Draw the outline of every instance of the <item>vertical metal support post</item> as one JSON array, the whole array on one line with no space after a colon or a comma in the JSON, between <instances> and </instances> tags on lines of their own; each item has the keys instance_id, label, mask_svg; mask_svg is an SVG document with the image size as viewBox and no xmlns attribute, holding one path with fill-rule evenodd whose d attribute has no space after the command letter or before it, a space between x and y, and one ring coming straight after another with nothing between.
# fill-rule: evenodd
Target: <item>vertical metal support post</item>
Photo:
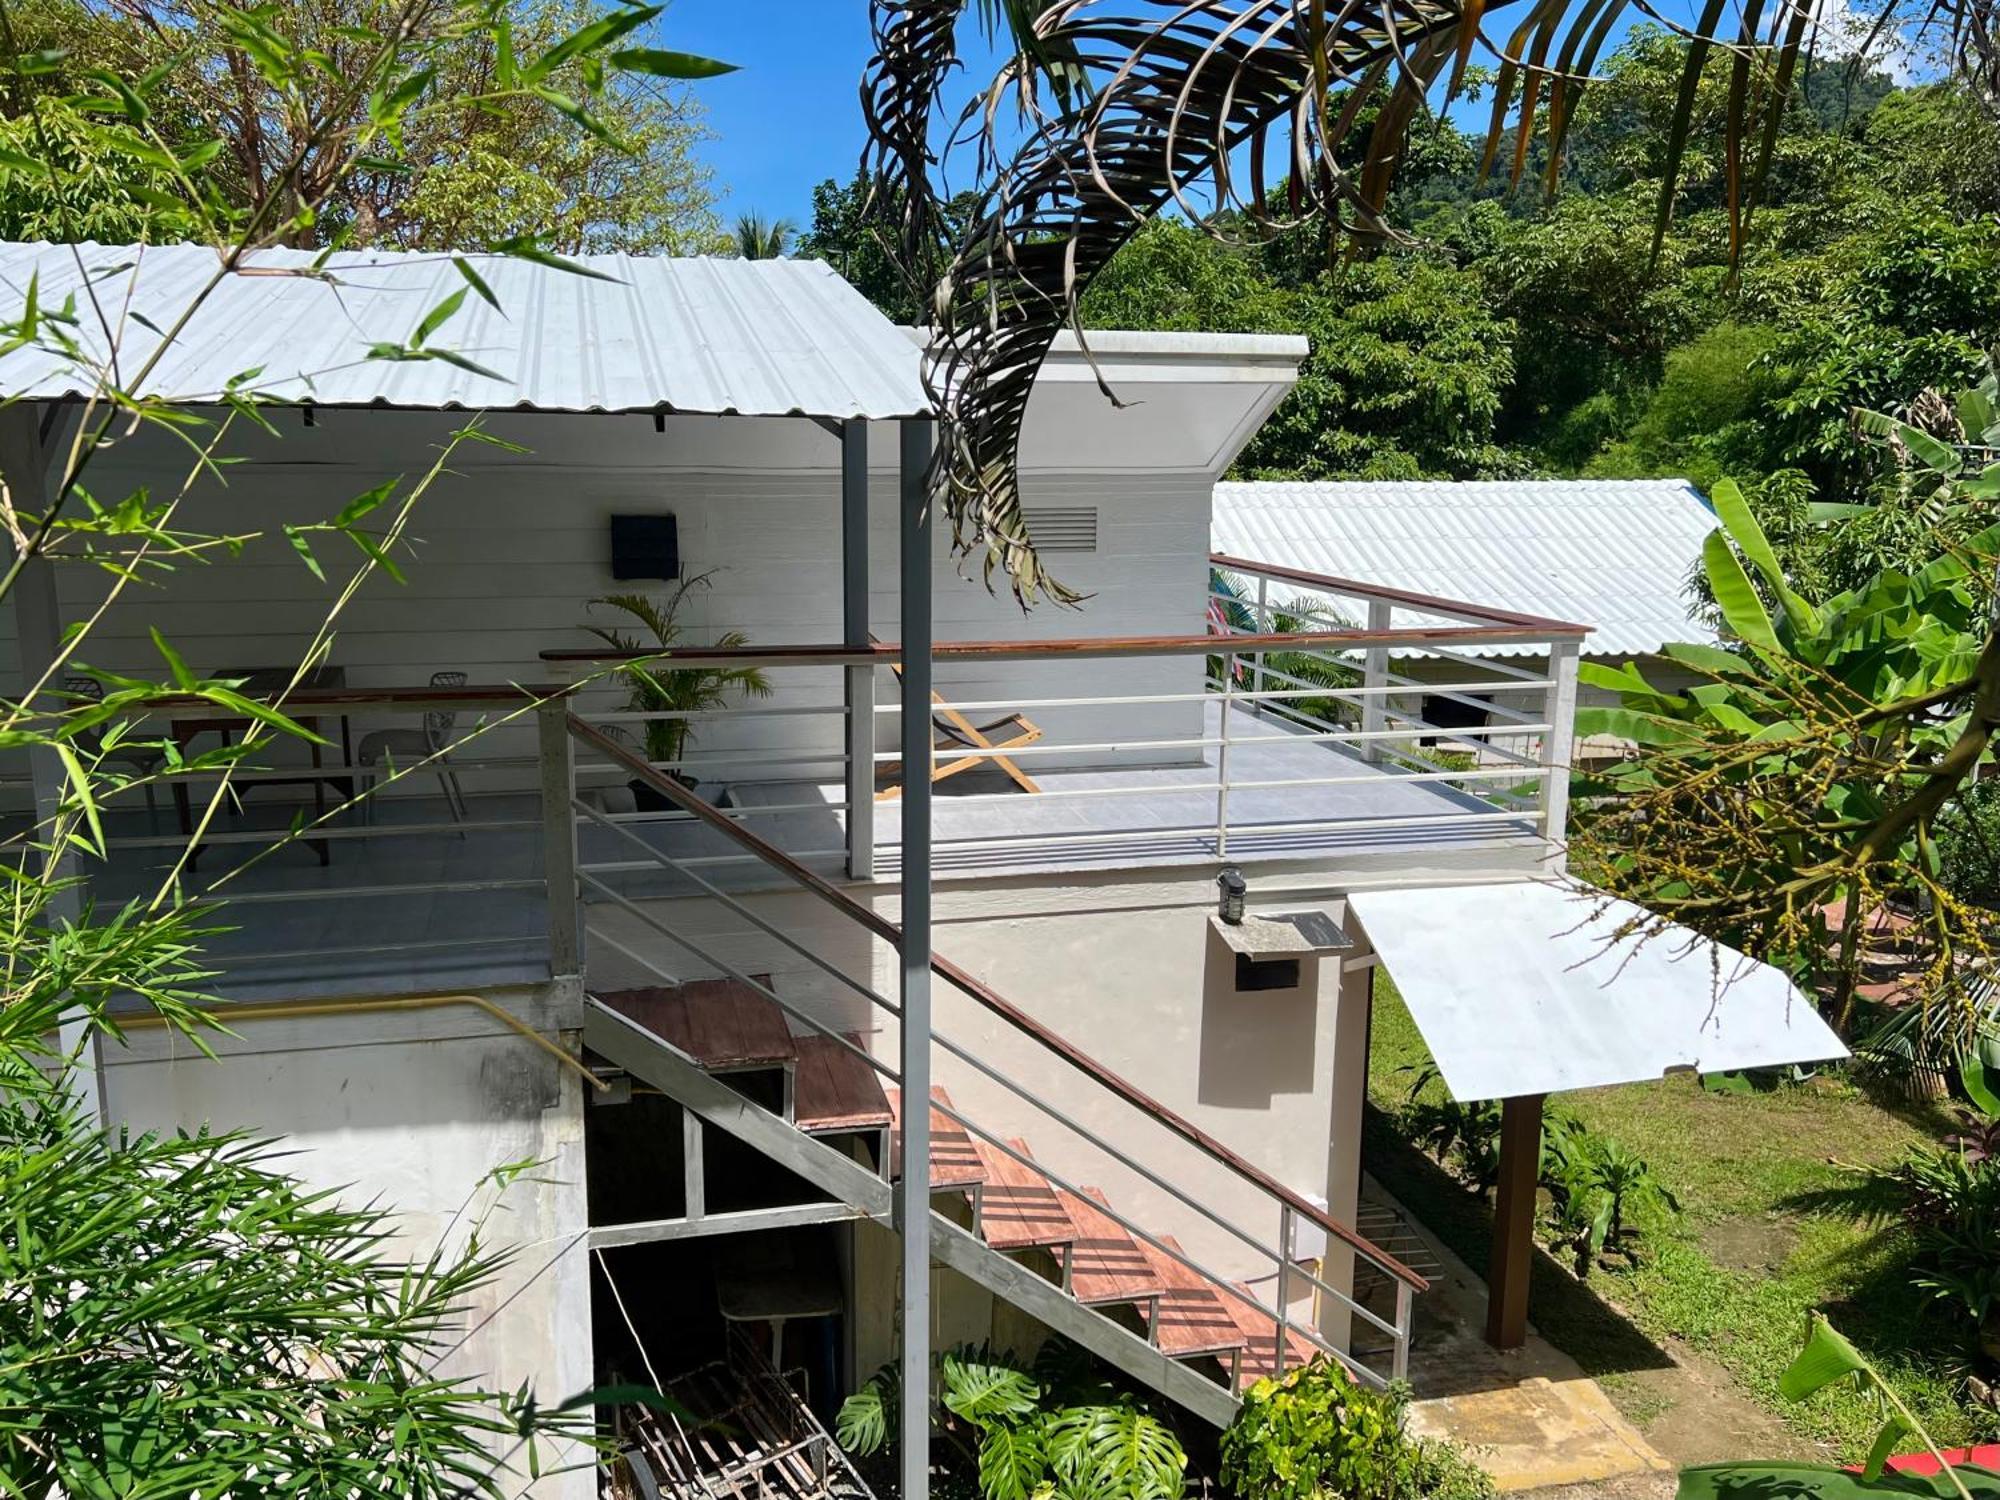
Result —
<instances>
[{"instance_id":1,"label":"vertical metal support post","mask_svg":"<svg viewBox=\"0 0 2000 1500\"><path fill-rule=\"evenodd\" d=\"M1489 1303L1486 1336L1488 1343L1501 1350L1519 1348L1525 1341L1537 1195L1543 1096L1538 1094L1504 1099L1492 1250L1488 1279Z\"/></svg>"},{"instance_id":2,"label":"vertical metal support post","mask_svg":"<svg viewBox=\"0 0 2000 1500\"><path fill-rule=\"evenodd\" d=\"M900 631L903 674L899 731L903 786L901 821L900 1077L902 1086L903 1174L895 1199L901 1235L901 1401L900 1428L901 1500L928 1500L930 1427L930 1253L929 1249L932 839L931 722L927 709L933 693L932 618L932 499L929 482L933 426L929 419L904 419L899 428Z\"/></svg>"},{"instance_id":3,"label":"vertical metal support post","mask_svg":"<svg viewBox=\"0 0 2000 1500\"><path fill-rule=\"evenodd\" d=\"M850 649L865 649L870 643L869 492L868 422L850 417L842 426L842 643ZM854 879L874 878L875 746L876 742L875 675L873 666L851 666L845 669L847 874Z\"/></svg>"},{"instance_id":4,"label":"vertical metal support post","mask_svg":"<svg viewBox=\"0 0 2000 1500\"><path fill-rule=\"evenodd\" d=\"M684 1192L684 1215L690 1222L706 1217L704 1128L702 1119L691 1110L682 1107L682 1136Z\"/></svg>"},{"instance_id":5,"label":"vertical metal support post","mask_svg":"<svg viewBox=\"0 0 2000 1500\"><path fill-rule=\"evenodd\" d=\"M1223 677L1220 714L1220 740L1218 758L1216 853L1218 858L1226 857L1228 850L1228 802L1233 708L1239 659L1233 652L1223 656Z\"/></svg>"},{"instance_id":6,"label":"vertical metal support post","mask_svg":"<svg viewBox=\"0 0 2000 1500\"><path fill-rule=\"evenodd\" d=\"M551 976L581 976L583 969L580 923L576 817L573 807L575 776L573 744L567 729L567 699L555 698L537 707L541 812L544 826L544 865Z\"/></svg>"},{"instance_id":7,"label":"vertical metal support post","mask_svg":"<svg viewBox=\"0 0 2000 1500\"><path fill-rule=\"evenodd\" d=\"M1580 642L1553 642L1549 657L1549 685L1544 693L1545 721L1552 727L1541 735L1539 832L1551 847L1545 861L1555 874L1566 870L1566 831L1570 768L1574 753L1574 725L1577 701Z\"/></svg>"},{"instance_id":8,"label":"vertical metal support post","mask_svg":"<svg viewBox=\"0 0 2000 1500\"><path fill-rule=\"evenodd\" d=\"M1259 575L1257 582L1257 595L1254 628L1258 634L1272 633L1268 598L1269 580ZM1256 654L1253 690L1258 695L1253 712L1261 717L1264 712L1263 694L1267 688L1265 668L1266 654L1260 651Z\"/></svg>"},{"instance_id":9,"label":"vertical metal support post","mask_svg":"<svg viewBox=\"0 0 2000 1500\"><path fill-rule=\"evenodd\" d=\"M0 473L18 510L36 516L48 508L59 475L53 471L65 461L80 415L68 407L54 410L45 424L43 407L20 402L0 412ZM46 557L34 557L25 564L12 589L23 691L32 686L59 654L63 628L54 566ZM75 1095L91 1120L102 1124L108 1118L97 1035L81 1015L66 1015L58 1027L58 1047L73 1060ZM57 754L38 746L27 753L38 837L47 834L58 815L67 779ZM81 890L72 884L52 895L44 919L52 923L78 919L82 911ZM71 880L78 874L75 853L51 843L44 872L53 881ZM62 673L52 678L52 687L60 690Z\"/></svg>"},{"instance_id":10,"label":"vertical metal support post","mask_svg":"<svg viewBox=\"0 0 2000 1500\"><path fill-rule=\"evenodd\" d=\"M1406 1381L1408 1377L1409 1355L1413 1331L1414 1291L1408 1283L1398 1279L1396 1283L1396 1302L1394 1322L1397 1331L1392 1354L1392 1380Z\"/></svg>"},{"instance_id":11,"label":"vertical metal support post","mask_svg":"<svg viewBox=\"0 0 2000 1500\"><path fill-rule=\"evenodd\" d=\"M1290 1272L1295 1258L1296 1232L1295 1212L1288 1203L1281 1207L1279 1244L1280 1254L1276 1291L1274 1370L1276 1378L1282 1378L1286 1370L1289 1323Z\"/></svg>"},{"instance_id":12,"label":"vertical metal support post","mask_svg":"<svg viewBox=\"0 0 2000 1500\"><path fill-rule=\"evenodd\" d=\"M1387 645L1367 647L1364 656L1363 685L1368 691L1363 698L1361 726L1364 734L1373 735L1386 730L1390 716L1386 690L1390 661ZM1387 600L1370 600L1366 628L1371 632L1388 632L1393 626L1393 605ZM1387 747L1382 740L1368 738L1362 741L1362 759L1367 762L1378 762L1383 756Z\"/></svg>"}]
</instances>

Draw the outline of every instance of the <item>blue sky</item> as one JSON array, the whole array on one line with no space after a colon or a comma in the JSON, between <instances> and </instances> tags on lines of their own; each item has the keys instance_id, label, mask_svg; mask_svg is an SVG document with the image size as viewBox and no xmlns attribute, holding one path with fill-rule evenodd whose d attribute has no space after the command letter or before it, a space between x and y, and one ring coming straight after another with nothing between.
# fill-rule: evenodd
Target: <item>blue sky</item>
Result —
<instances>
[{"instance_id":1,"label":"blue sky","mask_svg":"<svg viewBox=\"0 0 2000 1500\"><path fill-rule=\"evenodd\" d=\"M716 138L705 147L726 221L751 210L809 227L811 188L826 178L849 179L858 162L865 136L858 100L859 81L871 49L868 0L672 0L659 24L658 44L738 63L741 71L696 85ZM1821 0L1822 20L1868 8L1867 0ZM989 52L974 61L960 78L984 83L998 60ZM1664 16L1691 16L1694 0L1656 0L1656 10ZM1484 105L1468 107L1476 126L1484 128ZM1826 37L1820 50L1839 53ZM1628 14L1617 30L1621 34L1634 17Z\"/></svg>"},{"instance_id":2,"label":"blue sky","mask_svg":"<svg viewBox=\"0 0 2000 1500\"><path fill-rule=\"evenodd\" d=\"M674 0L660 23L659 44L735 62L742 71L696 85L717 138L705 147L726 220L751 210L809 225L811 188L823 179L851 177L866 137L859 105L859 80L871 50L867 0Z\"/></svg>"}]
</instances>

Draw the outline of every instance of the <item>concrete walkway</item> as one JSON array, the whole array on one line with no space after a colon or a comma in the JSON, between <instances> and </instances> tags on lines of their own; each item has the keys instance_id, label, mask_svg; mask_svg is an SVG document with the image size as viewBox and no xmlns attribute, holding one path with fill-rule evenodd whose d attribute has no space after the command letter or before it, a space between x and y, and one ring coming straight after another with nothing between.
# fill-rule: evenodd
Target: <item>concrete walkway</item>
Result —
<instances>
[{"instance_id":1,"label":"concrete walkway","mask_svg":"<svg viewBox=\"0 0 2000 1500\"><path fill-rule=\"evenodd\" d=\"M1594 1379L1531 1328L1524 1349L1505 1353L1492 1349L1482 1338L1486 1308L1485 1287L1458 1258L1417 1227L1442 1270L1429 1293L1418 1299L1419 1323L1411 1358L1411 1383L1422 1396L1409 1407L1409 1428L1415 1435L1448 1438L1464 1446L1503 1492L1621 1482L1616 1493L1632 1497L1673 1494L1677 1465L1653 1448L1621 1413ZM1371 1197L1388 1198L1371 1179L1365 1192Z\"/></svg>"}]
</instances>

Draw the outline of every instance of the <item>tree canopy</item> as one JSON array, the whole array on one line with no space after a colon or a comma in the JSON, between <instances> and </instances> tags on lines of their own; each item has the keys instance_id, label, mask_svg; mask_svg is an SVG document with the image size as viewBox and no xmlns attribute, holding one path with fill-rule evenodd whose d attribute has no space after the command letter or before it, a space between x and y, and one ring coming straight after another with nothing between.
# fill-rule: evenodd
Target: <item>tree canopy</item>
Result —
<instances>
[{"instance_id":1,"label":"tree canopy","mask_svg":"<svg viewBox=\"0 0 2000 1500\"><path fill-rule=\"evenodd\" d=\"M124 0L110 7L81 0L9 0L10 45L22 54L60 50L61 66L39 79L43 95L62 97L101 74L130 79L166 70L147 107L170 147L219 140L214 189L251 207L277 196L314 207L288 238L301 245L344 242L426 250L482 248L529 236L551 251L709 252L725 244L709 170L696 154L707 133L700 104L680 82L611 69L590 52L567 58L541 84L545 97L519 95L498 85L503 45L520 57L539 56L602 16L593 0L526 0L507 8L504 27L471 26L455 6L394 7L402 19L438 40L398 129L357 158L352 133L325 129L331 111L358 128L382 105L341 87L362 62L369 27L390 10L383 0L324 0L272 8L263 24L284 50L274 57L243 44L236 8L216 0ZM57 123L28 121L19 79L0 120L0 144L33 157L66 156L63 192L54 196L37 174L9 173L0 193L0 233L9 238L140 240L179 233L146 211L142 162L103 161Z\"/></svg>"}]
</instances>

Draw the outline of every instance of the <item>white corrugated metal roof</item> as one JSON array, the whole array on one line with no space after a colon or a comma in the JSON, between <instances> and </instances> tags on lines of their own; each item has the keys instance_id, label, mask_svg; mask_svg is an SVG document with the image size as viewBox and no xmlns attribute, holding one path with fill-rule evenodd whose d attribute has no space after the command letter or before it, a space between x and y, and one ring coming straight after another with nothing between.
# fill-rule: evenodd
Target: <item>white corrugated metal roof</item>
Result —
<instances>
[{"instance_id":1,"label":"white corrugated metal roof","mask_svg":"<svg viewBox=\"0 0 2000 1500\"><path fill-rule=\"evenodd\" d=\"M278 249L259 252L211 296L145 383L145 393L190 400L212 397L244 372L261 366L256 388L277 397L332 406L377 405L416 409L504 409L894 418L926 412L916 347L824 262L594 255L578 258L605 281L506 256L467 256L501 305L497 311L474 293L430 341L496 372L498 380L436 360L396 362L366 358L371 344L405 344L427 313L467 283L448 256L377 250L334 253L314 275L315 252ZM53 310L78 293L77 338L100 357L107 341L82 292L87 277L107 318L125 318L119 353L127 371L151 355L166 328L217 269L216 254L193 244L143 247L0 242L0 294L19 299L36 276L40 306ZM29 347L0 358L0 396L50 398L87 392L94 383L62 358Z\"/></svg>"},{"instance_id":2,"label":"white corrugated metal roof","mask_svg":"<svg viewBox=\"0 0 2000 1500\"><path fill-rule=\"evenodd\" d=\"M1672 1070L1723 1071L1845 1058L1848 1051L1783 972L1677 926L1642 943L1619 935L1649 914L1598 892L1536 881L1492 885L1358 891L1347 898L1417 1023L1454 1099L1493 1099L1655 1079Z\"/></svg>"},{"instance_id":3,"label":"white corrugated metal roof","mask_svg":"<svg viewBox=\"0 0 2000 1500\"><path fill-rule=\"evenodd\" d=\"M1716 519L1697 490L1684 480L1529 480L1485 482L1290 482L1220 483L1215 490L1212 531L1214 550L1239 557L1593 626L1584 648L1592 656L1625 657L1653 652L1669 641L1713 642L1716 633L1691 617L1684 587ZM1522 654L1535 648L1486 648L1494 654Z\"/></svg>"}]
</instances>

